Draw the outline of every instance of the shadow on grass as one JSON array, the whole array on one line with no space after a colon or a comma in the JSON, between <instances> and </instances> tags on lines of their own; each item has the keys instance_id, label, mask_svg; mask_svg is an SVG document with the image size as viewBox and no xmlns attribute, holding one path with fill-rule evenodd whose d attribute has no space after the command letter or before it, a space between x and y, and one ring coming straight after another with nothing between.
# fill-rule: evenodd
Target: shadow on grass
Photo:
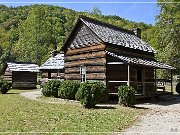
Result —
<instances>
[{"instance_id":1,"label":"shadow on grass","mask_svg":"<svg viewBox=\"0 0 180 135\"><path fill-rule=\"evenodd\" d=\"M112 105L98 105L94 107L96 108L94 109L116 109L118 108ZM140 109L145 110L146 109L150 109L145 107L132 106L129 108ZM119 106L121 106L120 104ZM117 105L117 104L116 103L116 105Z\"/></svg>"},{"instance_id":2,"label":"shadow on grass","mask_svg":"<svg viewBox=\"0 0 180 135\"><path fill-rule=\"evenodd\" d=\"M94 110L95 109L117 109L115 107L111 106L101 105L103 106L95 106Z\"/></svg>"},{"instance_id":3,"label":"shadow on grass","mask_svg":"<svg viewBox=\"0 0 180 135\"><path fill-rule=\"evenodd\" d=\"M9 92L11 93L7 93L5 94L10 95L13 94L11 95L16 94L20 94L17 92L18 93Z\"/></svg>"},{"instance_id":4,"label":"shadow on grass","mask_svg":"<svg viewBox=\"0 0 180 135\"><path fill-rule=\"evenodd\" d=\"M130 108L139 109L148 109L150 108L143 107L133 106Z\"/></svg>"}]
</instances>

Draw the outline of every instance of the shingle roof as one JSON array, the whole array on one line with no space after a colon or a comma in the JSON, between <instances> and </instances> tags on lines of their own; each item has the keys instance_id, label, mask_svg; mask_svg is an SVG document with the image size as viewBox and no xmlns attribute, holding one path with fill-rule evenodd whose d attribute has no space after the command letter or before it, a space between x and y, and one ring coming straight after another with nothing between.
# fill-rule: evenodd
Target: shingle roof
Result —
<instances>
[{"instance_id":1,"label":"shingle roof","mask_svg":"<svg viewBox=\"0 0 180 135\"><path fill-rule=\"evenodd\" d=\"M89 44L98 43L101 41L95 34L84 25L80 27L79 30L79 31L75 37L75 38L72 42L70 46L71 49L84 47L85 46Z\"/></svg>"},{"instance_id":2,"label":"shingle roof","mask_svg":"<svg viewBox=\"0 0 180 135\"><path fill-rule=\"evenodd\" d=\"M67 39L64 45L63 44L63 49L65 49L65 45L69 45L71 49L75 48L79 48L90 44L100 42L104 43L108 43L116 45L121 46L128 48L139 50L147 52L156 53L156 51L149 45L141 39L136 36L135 35L132 31L128 30L109 24L90 18L89 17L81 16L76 23L71 33ZM71 40L73 37L72 37L73 35L75 37L72 42ZM74 34L75 32L75 36Z\"/></svg>"},{"instance_id":3,"label":"shingle roof","mask_svg":"<svg viewBox=\"0 0 180 135\"><path fill-rule=\"evenodd\" d=\"M89 18L85 17L83 17L79 19L89 28L104 42L109 43L116 45L123 46L129 48L140 50L147 52L149 52L156 53L156 52L151 46L146 43L141 39L134 35L133 32L128 31L130 30L127 30L105 23Z\"/></svg>"},{"instance_id":4,"label":"shingle roof","mask_svg":"<svg viewBox=\"0 0 180 135\"><path fill-rule=\"evenodd\" d=\"M31 64L27 63L29 64L25 63L7 63L8 67L10 70L11 71L17 71L32 72L39 72L39 66L35 64Z\"/></svg>"},{"instance_id":5,"label":"shingle roof","mask_svg":"<svg viewBox=\"0 0 180 135\"><path fill-rule=\"evenodd\" d=\"M166 69L175 69L175 68L171 66L160 62L155 60L151 60L145 59L134 57L130 57L122 55L117 54L107 51L106 50L106 54L107 54L111 56L117 58L126 63L130 64L134 64L146 66L157 68Z\"/></svg>"},{"instance_id":6,"label":"shingle roof","mask_svg":"<svg viewBox=\"0 0 180 135\"><path fill-rule=\"evenodd\" d=\"M47 69L54 69L52 70L63 69L64 67L64 54L57 54L56 56L52 57L49 58L45 63L40 66L40 70Z\"/></svg>"}]
</instances>

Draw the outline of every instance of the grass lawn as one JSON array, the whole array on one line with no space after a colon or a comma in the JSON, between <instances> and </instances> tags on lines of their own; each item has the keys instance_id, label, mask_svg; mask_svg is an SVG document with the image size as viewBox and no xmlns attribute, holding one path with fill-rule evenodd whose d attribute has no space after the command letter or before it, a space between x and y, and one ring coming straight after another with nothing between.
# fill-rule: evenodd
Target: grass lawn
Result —
<instances>
[{"instance_id":1,"label":"grass lawn","mask_svg":"<svg viewBox=\"0 0 180 135\"><path fill-rule=\"evenodd\" d=\"M171 92L171 86L169 85L165 85L165 91ZM174 94L178 94L176 91L176 87L177 86L173 85L173 92Z\"/></svg>"},{"instance_id":2,"label":"grass lawn","mask_svg":"<svg viewBox=\"0 0 180 135\"><path fill-rule=\"evenodd\" d=\"M60 104L62 103L55 104L29 100L22 97L18 94L23 91L18 91L10 90L7 94L3 94L5 95L0 94L0 123L0 132L113 132L117 132L132 124L138 116L145 112L143 109L136 109L121 107L110 109L85 109L78 105L72 104Z\"/></svg>"}]
</instances>

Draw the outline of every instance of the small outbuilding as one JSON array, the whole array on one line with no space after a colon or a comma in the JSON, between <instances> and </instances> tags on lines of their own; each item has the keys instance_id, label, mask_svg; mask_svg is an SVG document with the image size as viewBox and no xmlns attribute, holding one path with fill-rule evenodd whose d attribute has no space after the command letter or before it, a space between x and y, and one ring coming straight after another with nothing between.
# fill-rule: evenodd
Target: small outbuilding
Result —
<instances>
[{"instance_id":1,"label":"small outbuilding","mask_svg":"<svg viewBox=\"0 0 180 135\"><path fill-rule=\"evenodd\" d=\"M39 66L35 64L29 63L7 63L7 67L5 71L5 73L3 77L4 77L4 81L5 80L12 84L12 88L21 89L32 89L36 88L37 82L37 74L39 71Z\"/></svg>"},{"instance_id":2,"label":"small outbuilding","mask_svg":"<svg viewBox=\"0 0 180 135\"><path fill-rule=\"evenodd\" d=\"M42 73L42 77L41 81L45 80L43 81L45 81L49 79L62 79L63 81L64 77L64 54L57 51L55 51L51 53L51 57L43 64L40 66L40 70Z\"/></svg>"}]
</instances>

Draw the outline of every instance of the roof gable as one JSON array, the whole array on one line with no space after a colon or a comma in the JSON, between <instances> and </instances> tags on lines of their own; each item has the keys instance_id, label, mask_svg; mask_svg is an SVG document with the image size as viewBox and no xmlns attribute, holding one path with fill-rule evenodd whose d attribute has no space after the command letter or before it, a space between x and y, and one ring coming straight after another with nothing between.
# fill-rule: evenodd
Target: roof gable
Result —
<instances>
[{"instance_id":1,"label":"roof gable","mask_svg":"<svg viewBox=\"0 0 180 135\"><path fill-rule=\"evenodd\" d=\"M81 16L78 20L71 33L63 46L64 49L67 45L69 45L74 48L86 45L86 43L89 39L89 43L94 42L96 42L95 43L99 41L125 47L137 50L140 50L145 52L156 53L156 52L151 46L146 43L141 39L134 35L134 34L132 31L117 27L110 24L104 23L94 19L83 16ZM69 43L70 39L72 40L73 33L78 30L77 27L81 27L73 42Z\"/></svg>"},{"instance_id":2,"label":"roof gable","mask_svg":"<svg viewBox=\"0 0 180 135\"><path fill-rule=\"evenodd\" d=\"M81 48L86 46L89 45L101 42L100 38L97 37L87 26L82 23L79 27L74 35L71 40L69 47L70 49Z\"/></svg>"},{"instance_id":3,"label":"roof gable","mask_svg":"<svg viewBox=\"0 0 180 135\"><path fill-rule=\"evenodd\" d=\"M113 26L109 24L100 22L101 21L93 20L94 19L83 17L85 18L81 18L82 21L97 35L104 41L102 42L108 43L125 47L139 50L143 50L141 51L156 53L156 51L149 45L141 39L134 35L133 32L128 31L130 30L127 30Z\"/></svg>"},{"instance_id":4,"label":"roof gable","mask_svg":"<svg viewBox=\"0 0 180 135\"><path fill-rule=\"evenodd\" d=\"M63 69L64 67L64 54L57 54L56 56L52 57L49 58L45 63L40 66L40 70L46 69L50 69L54 70Z\"/></svg>"}]
</instances>

